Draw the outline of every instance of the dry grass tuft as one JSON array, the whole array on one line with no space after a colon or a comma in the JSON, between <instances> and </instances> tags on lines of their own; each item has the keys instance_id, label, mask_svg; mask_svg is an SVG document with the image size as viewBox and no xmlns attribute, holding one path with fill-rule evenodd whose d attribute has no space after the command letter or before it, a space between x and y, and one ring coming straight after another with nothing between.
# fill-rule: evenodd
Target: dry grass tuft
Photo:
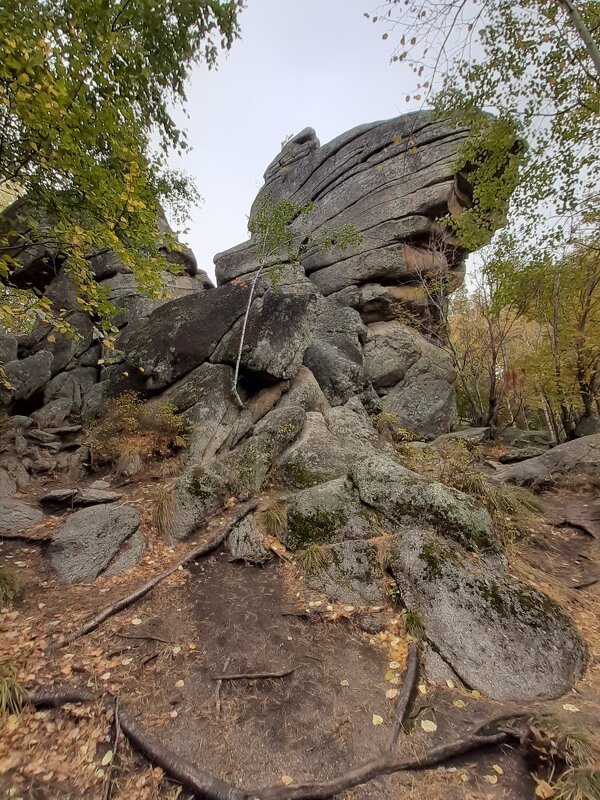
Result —
<instances>
[{"instance_id":1,"label":"dry grass tuft","mask_svg":"<svg viewBox=\"0 0 600 800\"><path fill-rule=\"evenodd\" d=\"M283 503L275 502L262 512L262 518L267 534L272 537L278 538L285 529L287 525L287 508Z\"/></svg>"},{"instance_id":2,"label":"dry grass tuft","mask_svg":"<svg viewBox=\"0 0 600 800\"><path fill-rule=\"evenodd\" d=\"M295 559L303 575L309 577L315 574L327 566L327 559L322 547L316 544L311 544L299 551L295 555Z\"/></svg>"},{"instance_id":3,"label":"dry grass tuft","mask_svg":"<svg viewBox=\"0 0 600 800\"><path fill-rule=\"evenodd\" d=\"M17 670L15 664L11 662L0 663L0 718L12 714L18 714L27 700L27 693L17 679Z\"/></svg>"},{"instance_id":4,"label":"dry grass tuft","mask_svg":"<svg viewBox=\"0 0 600 800\"><path fill-rule=\"evenodd\" d=\"M0 608L11 605L16 598L18 597L20 589L18 578L13 572L3 566L0 570Z\"/></svg>"},{"instance_id":5,"label":"dry grass tuft","mask_svg":"<svg viewBox=\"0 0 600 800\"><path fill-rule=\"evenodd\" d=\"M173 543L175 539L174 534L175 511L174 494L174 485L166 485L161 486L157 494L156 502L153 513L153 520L159 534L162 537L169 543Z\"/></svg>"}]
</instances>

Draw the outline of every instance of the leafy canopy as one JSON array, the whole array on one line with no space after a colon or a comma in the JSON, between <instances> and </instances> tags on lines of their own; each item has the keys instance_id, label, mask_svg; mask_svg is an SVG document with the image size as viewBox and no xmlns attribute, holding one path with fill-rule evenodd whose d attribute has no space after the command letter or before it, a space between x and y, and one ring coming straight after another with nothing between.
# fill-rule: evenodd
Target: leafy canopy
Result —
<instances>
[{"instance_id":1,"label":"leafy canopy","mask_svg":"<svg viewBox=\"0 0 600 800\"><path fill-rule=\"evenodd\" d=\"M160 201L168 204L180 222L183 210L197 194L185 177L168 170L165 158L170 150L185 151L188 147L186 137L174 121L171 110L185 99L185 86L191 67L201 60L214 67L220 47L228 49L239 33L237 19L244 0L22 0L5 0L0 7L0 192L27 197L20 219L0 230L0 283L9 284L16 267L15 231L31 229L31 239L39 238L66 259L65 268L77 288L81 308L97 316L107 332L111 308L106 295L94 280L86 255L107 249L113 250L133 272L143 289L155 294L160 291L160 274L167 266L158 249L162 245L177 247L173 240L156 228ZM15 323L15 309L36 307L39 316L50 318L54 310L27 289L12 294L13 304L0 303L0 322Z\"/></svg>"},{"instance_id":2,"label":"leafy canopy","mask_svg":"<svg viewBox=\"0 0 600 800\"><path fill-rule=\"evenodd\" d=\"M600 174L597 157L600 141L600 51L598 47L600 24L600 3L591 0L387 0L381 11L398 44L392 60L409 62L415 74L415 88L406 100L429 102L442 114L472 125L474 136L462 154L462 163L473 163L474 207L458 226L465 244L477 246L477 225L494 210L494 195L498 195L497 209L501 209L517 166L520 170L520 181L512 201L513 217L531 244L536 240L552 247L565 231L565 220L578 212L583 199L596 193ZM528 144L503 177L495 171L511 131ZM500 119L499 124L480 116L480 110L492 112ZM486 158L473 158L478 153L485 153Z\"/></svg>"}]
</instances>

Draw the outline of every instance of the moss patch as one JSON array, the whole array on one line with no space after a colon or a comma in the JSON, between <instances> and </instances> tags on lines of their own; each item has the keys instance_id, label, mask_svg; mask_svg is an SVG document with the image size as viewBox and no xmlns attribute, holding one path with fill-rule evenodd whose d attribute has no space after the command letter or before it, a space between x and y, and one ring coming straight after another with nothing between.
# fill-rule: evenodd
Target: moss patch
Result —
<instances>
[{"instance_id":1,"label":"moss patch","mask_svg":"<svg viewBox=\"0 0 600 800\"><path fill-rule=\"evenodd\" d=\"M293 488L300 489L309 488L328 481L338 476L314 470L311 470L297 463L289 462L282 469L282 479L284 484Z\"/></svg>"},{"instance_id":2,"label":"moss patch","mask_svg":"<svg viewBox=\"0 0 600 800\"><path fill-rule=\"evenodd\" d=\"M346 522L346 517L342 511L332 511L316 510L312 515L304 515L297 512L288 513L288 534L286 538L286 544L289 549L293 550L305 548L312 544L320 544L329 543L334 539L337 532Z\"/></svg>"}]
</instances>

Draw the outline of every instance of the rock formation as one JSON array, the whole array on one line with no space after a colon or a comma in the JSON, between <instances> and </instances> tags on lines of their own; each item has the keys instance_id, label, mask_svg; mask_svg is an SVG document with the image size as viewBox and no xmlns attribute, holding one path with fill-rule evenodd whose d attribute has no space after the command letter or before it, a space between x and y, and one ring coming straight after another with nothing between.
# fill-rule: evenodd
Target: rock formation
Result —
<instances>
[{"instance_id":1,"label":"rock formation","mask_svg":"<svg viewBox=\"0 0 600 800\"><path fill-rule=\"evenodd\" d=\"M419 614L430 646L466 684L499 699L528 700L562 694L580 677L585 649L572 621L542 593L511 578L489 514L469 496L407 470L373 424L373 416L385 411L422 441L450 432L455 419L454 377L447 357L426 332L438 323L423 282L429 273L444 274L451 286L461 285L466 255L437 220L469 204L467 179L452 168L467 133L421 113L361 126L321 147L311 128L293 138L269 167L255 205L287 199L312 209L291 221L292 247L271 260L276 269L259 276L249 309L238 390L244 404L241 409L232 392L235 365L252 284L261 263L255 239L216 256L217 288L213 288L188 257L167 285L171 300L151 301L139 295L132 277L108 253L93 267L119 308L119 360L105 365L91 323L79 312L56 252L39 252L23 260L22 276L45 275L43 290L61 308L69 308L80 339L49 342L43 325L21 338L0 337L0 348L11 385L0 398L9 415L2 427L0 486L6 494L26 487L31 474L67 471L74 482L86 475L90 455L79 431L82 422L100 412L106 400L130 389L153 401L165 400L191 424L182 470L173 487L170 509L173 537L184 540L222 506L270 490L261 511L243 520L228 541L234 557L259 564L270 556L262 542L262 518L272 503L287 510L279 538L292 553L319 550L306 581L333 600L360 605L384 604L391 584L403 605ZM68 515L50 549L49 559L63 581L85 581L131 568L143 547L132 507L103 505L93 514L88 507ZM360 234L345 250L318 244L348 225ZM24 509L4 501L18 526L24 525ZM423 324L421 332L405 323Z\"/></svg>"}]
</instances>

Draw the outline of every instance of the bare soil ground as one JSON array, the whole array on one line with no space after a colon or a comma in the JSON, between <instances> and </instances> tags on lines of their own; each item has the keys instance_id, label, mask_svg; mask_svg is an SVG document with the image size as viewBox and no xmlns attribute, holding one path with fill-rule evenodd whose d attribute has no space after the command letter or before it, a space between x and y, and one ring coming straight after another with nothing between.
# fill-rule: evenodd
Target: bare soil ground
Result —
<instances>
[{"instance_id":1,"label":"bare soil ground","mask_svg":"<svg viewBox=\"0 0 600 800\"><path fill-rule=\"evenodd\" d=\"M65 684L87 687L99 696L111 692L145 729L181 755L231 783L245 787L333 777L380 753L389 733L394 699L389 696L399 685L408 647L399 612L383 611L385 630L375 636L364 633L356 623L362 610L330 604L327 599L307 591L292 564L278 558L262 569L230 561L224 549L169 577L143 599L106 622L97 631L51 653L49 644L174 561L192 546L190 542L171 548L156 536L150 517L158 481L127 487L128 498L139 506L149 546L139 566L122 577L98 580L91 586L60 587L48 569L41 545L13 541L0 544L0 557L22 576L22 599L11 609L3 610L0 625L2 658L14 658L26 688ZM0 738L0 797L42 800L105 799L109 778L112 800L150 800L189 796L130 748L122 736L115 748L110 710L101 701L44 712L27 709L4 720ZM574 691L547 707L594 725L600 720L600 584L573 587L592 578L599 562L598 539L578 527L541 525L513 552L513 569L562 602L574 616L589 645L589 669ZM375 781L346 794L347 800L422 798L524 799L532 797L535 784L520 756L509 748L481 753L423 775L402 774ZM407 733L400 738L401 751L410 755L463 734L470 726L502 710L499 705L453 686L436 687L421 678ZM547 498L550 513L568 507L581 513L594 498L584 493L567 492ZM217 680L218 675L290 671L277 678ZM421 721L436 722L436 731L424 731Z\"/></svg>"}]
</instances>

